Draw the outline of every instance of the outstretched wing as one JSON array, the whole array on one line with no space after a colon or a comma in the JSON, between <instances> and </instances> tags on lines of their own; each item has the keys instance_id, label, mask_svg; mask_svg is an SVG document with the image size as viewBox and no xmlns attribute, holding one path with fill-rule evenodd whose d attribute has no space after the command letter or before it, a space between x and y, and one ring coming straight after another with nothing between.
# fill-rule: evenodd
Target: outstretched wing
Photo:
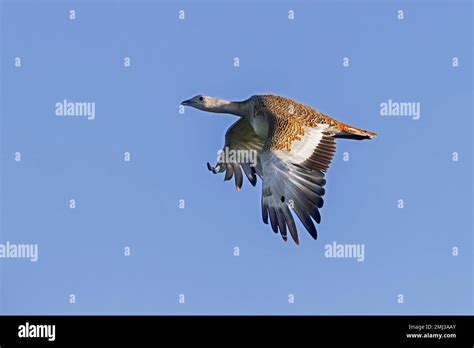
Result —
<instances>
[{"instance_id":1,"label":"outstretched wing","mask_svg":"<svg viewBox=\"0 0 474 348\"><path fill-rule=\"evenodd\" d=\"M214 173L220 173L225 171L225 180L230 180L234 175L236 188L238 191L242 187L243 181L243 177L242 170L252 185L255 186L257 181L257 175L261 176L262 171L261 167L260 158L261 152L264 144L264 140L258 137L250 123L246 119L241 118L228 129L225 136L225 144L218 161L216 165L212 166L208 163L208 169Z\"/></svg>"},{"instance_id":2,"label":"outstretched wing","mask_svg":"<svg viewBox=\"0 0 474 348\"><path fill-rule=\"evenodd\" d=\"M317 231L312 219L318 224L321 220L319 209L323 206L324 187L326 183L324 176L333 158L336 147L334 136L336 130L329 124L315 124L294 114L290 116L278 114L267 108L262 109L267 119L269 126L269 134L261 155L263 185L262 198L262 213L263 221L268 224L269 219L272 228L275 233L279 231L283 239L287 241L287 231L288 229L295 243L300 244L296 227L291 210L295 213L313 238L317 239Z\"/></svg>"}]
</instances>

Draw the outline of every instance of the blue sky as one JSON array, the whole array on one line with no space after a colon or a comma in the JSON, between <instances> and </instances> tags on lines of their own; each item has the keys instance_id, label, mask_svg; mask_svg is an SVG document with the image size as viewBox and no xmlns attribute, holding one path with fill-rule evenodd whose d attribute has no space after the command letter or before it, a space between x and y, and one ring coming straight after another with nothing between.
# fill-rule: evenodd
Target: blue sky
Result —
<instances>
[{"instance_id":1,"label":"blue sky","mask_svg":"<svg viewBox=\"0 0 474 348\"><path fill-rule=\"evenodd\" d=\"M37 263L24 259L0 259L0 312L7 314L473 314L472 125L472 3L467 1L407 2L290 1L101 1L1 1L1 206L0 243L36 243L40 251ZM379 138L369 141L338 141L337 153L327 176L327 190L316 242L300 227L301 246L285 243L261 221L260 205L261 181L255 189L246 181L241 192L206 169L206 161L214 162L228 126L235 121L235 116L211 114L189 109L180 115L178 102L200 93L232 100L244 99L254 94L274 93L311 105L341 121L379 133ZM62 100L96 102L96 119L56 117L54 105ZM389 100L420 103L421 119L380 116L380 104ZM325 246L334 242L365 245L365 261L325 258ZM131 152L131 162L123 162L123 152ZM131 67L123 67L124 57L131 57ZM14 162L14 152L21 152L22 162ZM68 209L69 199L76 199L76 209ZM76 20L69 20L69 10L76 10ZM295 10L295 20L288 20L288 10ZM185 10L185 20L178 19L179 10ZM404 10L404 20L397 19L399 9ZM15 67L15 57L21 57L21 67ZM459 67L452 67L453 57L458 57ZM185 304L179 304L179 294L185 294ZM404 209L397 208L398 199L404 200ZM70 294L76 295L76 304L69 303ZM342 66L344 56L349 58L349 67ZM178 208L181 198L185 200L185 209ZM459 161L452 161L453 152L458 152ZM234 247L240 247L240 256L234 256ZM404 303L397 303L398 295L403 293ZM240 67L234 67L234 58L239 57ZM350 160L343 161L343 153L348 151ZM132 255L123 256L128 245Z\"/></svg>"}]
</instances>

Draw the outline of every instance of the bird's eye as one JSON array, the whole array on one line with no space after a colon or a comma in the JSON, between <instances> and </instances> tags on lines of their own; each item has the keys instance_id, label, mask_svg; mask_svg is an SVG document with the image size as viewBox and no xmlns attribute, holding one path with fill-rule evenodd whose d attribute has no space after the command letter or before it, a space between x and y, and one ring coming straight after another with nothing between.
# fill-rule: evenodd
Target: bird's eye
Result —
<instances>
[{"instance_id":1,"label":"bird's eye","mask_svg":"<svg viewBox=\"0 0 474 348\"><path fill-rule=\"evenodd\" d=\"M202 101L205 99L201 96L200 98L199 96L199 100Z\"/></svg>"}]
</instances>

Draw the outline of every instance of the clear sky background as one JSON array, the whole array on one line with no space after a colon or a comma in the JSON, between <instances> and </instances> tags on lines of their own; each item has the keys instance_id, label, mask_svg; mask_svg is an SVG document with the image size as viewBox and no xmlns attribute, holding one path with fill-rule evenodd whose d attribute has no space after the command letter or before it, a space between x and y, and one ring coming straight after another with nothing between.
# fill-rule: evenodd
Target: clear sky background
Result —
<instances>
[{"instance_id":1,"label":"clear sky background","mask_svg":"<svg viewBox=\"0 0 474 348\"><path fill-rule=\"evenodd\" d=\"M0 314L473 314L472 65L472 2L466 1L367 1L239 1L2 1L1 6L1 219L0 242L39 244L39 260L35 263L22 259L0 259ZM179 115L179 102L200 93L232 100L245 99L253 94L272 93L291 97L349 124L377 132L380 137L370 141L339 141L336 155L327 177L327 190L316 242L299 225L301 245L286 243L261 221L260 202L261 181L255 189L246 181L241 192L206 169L206 161L214 162L228 126L235 121L235 116L210 114L190 109ZM55 103L63 100L96 102L96 120L55 117ZM365 261L324 258L325 245L335 242L365 244ZM380 103L390 100L421 103L421 119L380 116ZM123 67L124 57L131 57L131 68ZM131 152L131 162L122 161L125 151ZM76 209L68 209L69 199L76 199ZM22 153L22 162L13 161L17 150ZM288 10L295 10L295 20L288 20ZM459 67L452 67L452 57L459 57ZM69 304L69 294L76 294L76 304ZM69 20L70 9L76 10L76 20ZM14 67L15 57L21 57L21 68ZM180 9L185 10L185 21L177 18ZM343 67L343 57L349 57L350 67ZM397 18L399 8L405 12L403 21ZM126 246L131 247L131 256L123 256ZM178 302L179 294L185 294L185 305ZM234 57L240 58L240 67L233 67ZM459 162L452 161L453 152L459 152ZM398 199L404 199L404 209L397 208ZM351 160L343 162L343 152L348 152ZM185 199L185 209L179 209L179 199ZM397 303L398 294L404 295L404 304ZM240 247L240 256L234 256L234 247ZM293 294L296 302L289 304L288 295ZM459 256L453 256L453 247L459 248Z\"/></svg>"}]
</instances>

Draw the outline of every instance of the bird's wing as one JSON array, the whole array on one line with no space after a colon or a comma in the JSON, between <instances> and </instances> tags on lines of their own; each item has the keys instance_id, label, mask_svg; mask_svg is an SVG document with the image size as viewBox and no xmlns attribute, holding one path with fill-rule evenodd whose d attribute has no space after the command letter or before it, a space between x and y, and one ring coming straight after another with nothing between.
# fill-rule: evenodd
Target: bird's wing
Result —
<instances>
[{"instance_id":1,"label":"bird's wing","mask_svg":"<svg viewBox=\"0 0 474 348\"><path fill-rule=\"evenodd\" d=\"M225 135L225 144L218 161L216 165L212 166L208 163L208 169L214 173L219 173L225 171L225 180L229 180L234 176L237 190L240 190L243 183L243 177L242 170L252 185L255 186L257 181L257 174L261 177L261 171L260 155L264 144L264 140L258 137L250 123L246 119L242 118L230 126Z\"/></svg>"},{"instance_id":2,"label":"bird's wing","mask_svg":"<svg viewBox=\"0 0 474 348\"><path fill-rule=\"evenodd\" d=\"M269 217L272 229L275 233L279 231L283 239L287 241L287 231L288 229L295 243L299 244L297 229L291 211L295 213L313 238L317 239L317 232L312 219L318 223L322 220L319 211L323 204L324 186L326 182L325 173L329 166L335 153L336 143L333 137L335 130L330 124L314 124L309 116L301 117L293 110L290 115L263 106L261 110L267 120L269 127L268 137L261 155L263 187L262 196L262 213L263 221L268 224Z\"/></svg>"}]
</instances>

